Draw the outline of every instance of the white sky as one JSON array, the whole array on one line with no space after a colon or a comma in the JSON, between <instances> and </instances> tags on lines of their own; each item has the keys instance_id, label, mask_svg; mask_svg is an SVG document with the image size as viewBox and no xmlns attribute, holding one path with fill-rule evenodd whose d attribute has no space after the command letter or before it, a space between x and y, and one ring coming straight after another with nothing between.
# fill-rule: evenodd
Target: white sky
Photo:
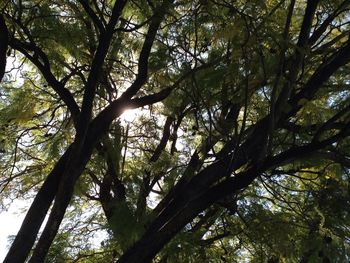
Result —
<instances>
[{"instance_id":1,"label":"white sky","mask_svg":"<svg viewBox=\"0 0 350 263\"><path fill-rule=\"evenodd\" d=\"M25 212L28 208L30 204L28 200L14 200L7 211L0 211L0 262L2 262L7 253L9 247L8 238L9 235L16 235L20 227L25 215ZM7 75L8 80L16 81L16 85L20 85L24 80L20 77L20 72L18 69L10 70L13 68L19 67L20 63L12 56L7 57L6 69ZM5 203L6 203L6 198L4 199ZM0 87L1 90L1 84Z\"/></svg>"},{"instance_id":2,"label":"white sky","mask_svg":"<svg viewBox=\"0 0 350 263\"><path fill-rule=\"evenodd\" d=\"M3 261L7 253L9 247L8 240L8 235L16 235L25 216L25 211L28 207L28 201L20 200L15 200L11 205L8 211L4 211L0 212L0 262Z\"/></svg>"}]
</instances>

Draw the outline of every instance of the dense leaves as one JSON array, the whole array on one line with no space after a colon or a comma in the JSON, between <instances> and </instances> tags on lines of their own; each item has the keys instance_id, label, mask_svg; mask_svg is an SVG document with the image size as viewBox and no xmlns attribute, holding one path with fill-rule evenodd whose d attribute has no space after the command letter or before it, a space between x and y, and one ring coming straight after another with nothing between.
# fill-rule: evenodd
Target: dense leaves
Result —
<instances>
[{"instance_id":1,"label":"dense leaves","mask_svg":"<svg viewBox=\"0 0 350 263\"><path fill-rule=\"evenodd\" d=\"M5 73L0 88L0 207L16 198L33 200L22 227L13 241L5 262L150 262L344 262L350 259L350 174L349 137L350 133L349 76L350 48L349 1L301 1L297 0L243 1L200 0L196 1L140 1L70 0L66 1L26 0L17 1L5 0L0 3L0 77ZM48 219L43 230L38 231L47 214Z\"/></svg>"}]
</instances>

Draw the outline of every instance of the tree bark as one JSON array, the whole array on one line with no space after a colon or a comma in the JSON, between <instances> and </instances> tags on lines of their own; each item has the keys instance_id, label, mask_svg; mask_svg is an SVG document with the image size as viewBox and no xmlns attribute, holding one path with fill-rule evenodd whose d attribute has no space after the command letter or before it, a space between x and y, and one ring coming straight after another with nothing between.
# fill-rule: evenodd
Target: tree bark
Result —
<instances>
[{"instance_id":1,"label":"tree bark","mask_svg":"<svg viewBox=\"0 0 350 263\"><path fill-rule=\"evenodd\" d=\"M85 143L82 149L72 150L71 157L67 164L65 171L63 172L62 179L59 184L58 190L56 195L54 204L47 223L39 240L37 245L34 250L31 258L28 263L35 263L44 262L46 256L51 245L53 240L57 233L60 225L62 221L66 210L73 195L74 189L75 184L79 177L82 173L87 163L90 159L96 142L95 143L91 142L92 143Z\"/></svg>"},{"instance_id":2,"label":"tree bark","mask_svg":"<svg viewBox=\"0 0 350 263\"><path fill-rule=\"evenodd\" d=\"M16 236L5 259L4 258L4 263L17 263L25 261L35 241L38 232L52 202L56 194L61 177L71 152L71 147L69 147L64 154L59 160L56 165L46 179L43 184L36 196L30 208L27 213L19 231Z\"/></svg>"},{"instance_id":3,"label":"tree bark","mask_svg":"<svg viewBox=\"0 0 350 263\"><path fill-rule=\"evenodd\" d=\"M152 230L151 232L146 232L144 236L131 248L125 253L122 256L116 263L127 263L150 262L156 255L187 223L192 221L199 213L214 203L230 193L234 192L245 187L251 183L259 174L254 167L238 178L240 179L230 178L212 187L205 192L199 195L192 195L188 201L187 205L182 207L180 211L174 214L170 219L157 229ZM216 173L216 170L211 170L211 173Z\"/></svg>"},{"instance_id":4,"label":"tree bark","mask_svg":"<svg viewBox=\"0 0 350 263\"><path fill-rule=\"evenodd\" d=\"M141 239L122 256L116 263L127 263L150 262L156 255L186 224L190 222L202 211L207 208L215 202L230 194L234 193L249 186L260 174L267 170L277 166L282 165L291 160L304 158L314 153L318 150L328 146L342 138L349 136L350 130L350 123L337 134L320 142L313 142L307 145L291 148L282 153L270 158L266 158L262 164L253 164L245 171L228 178L201 192L195 191L191 191L194 185L188 185L186 189L176 193L177 199L172 201L181 205L171 204L174 208L168 207L164 210L169 212L169 216L164 216L164 212L158 215ZM224 161L220 163L215 163L203 170L208 177L217 177L216 173L221 174L221 179L232 173L228 169ZM182 199L185 203L181 203Z\"/></svg>"}]
</instances>

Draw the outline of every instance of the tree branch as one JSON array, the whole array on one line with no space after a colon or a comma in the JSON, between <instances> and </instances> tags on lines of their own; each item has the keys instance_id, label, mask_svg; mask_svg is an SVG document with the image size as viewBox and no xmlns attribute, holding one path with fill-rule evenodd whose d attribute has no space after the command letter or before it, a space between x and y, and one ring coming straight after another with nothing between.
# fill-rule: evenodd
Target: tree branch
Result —
<instances>
[{"instance_id":1,"label":"tree branch","mask_svg":"<svg viewBox=\"0 0 350 263\"><path fill-rule=\"evenodd\" d=\"M106 27L106 30L100 35L99 42L96 52L93 59L90 72L88 77L87 82L84 88L85 90L83 98L81 113L79 119L79 123L77 131L77 134L85 133L91 119L93 104L94 96L95 98L96 89L101 71L106 56L114 33L114 28L117 22L126 3L126 0L116 1L116 2L113 8L112 15ZM85 136L81 137L84 138Z\"/></svg>"},{"instance_id":2,"label":"tree branch","mask_svg":"<svg viewBox=\"0 0 350 263\"><path fill-rule=\"evenodd\" d=\"M311 100L312 98L325 81L326 81L341 67L349 63L350 61L350 40L346 44L335 53L325 62L319 66L319 67L313 74L304 86L304 88L297 94L289 100L289 105L297 105L300 100L303 99ZM299 109L302 107L300 106L297 108Z\"/></svg>"},{"instance_id":3,"label":"tree branch","mask_svg":"<svg viewBox=\"0 0 350 263\"><path fill-rule=\"evenodd\" d=\"M315 30L314 31L308 41L310 45L313 45L321 36L323 34L334 19L335 18L344 11L346 7L350 4L350 1L348 0L344 0L333 13L327 17L321 25Z\"/></svg>"},{"instance_id":4,"label":"tree branch","mask_svg":"<svg viewBox=\"0 0 350 263\"><path fill-rule=\"evenodd\" d=\"M129 106L131 109L138 108L144 106L153 104L161 101L168 97L173 89L173 87L169 87L160 91L160 92L145 96L140 98L132 99L130 102Z\"/></svg>"},{"instance_id":5,"label":"tree branch","mask_svg":"<svg viewBox=\"0 0 350 263\"><path fill-rule=\"evenodd\" d=\"M10 40L10 45L13 49L17 50L23 54L27 58L37 67L47 82L59 96L65 104L70 112L73 119L76 125L77 118L80 112L80 110L71 93L60 81L58 81L51 71L50 65L47 58L46 54L38 47L35 44L22 42L19 40L14 38ZM31 52L34 52L34 55L30 55ZM44 63L39 60L41 59Z\"/></svg>"},{"instance_id":6,"label":"tree branch","mask_svg":"<svg viewBox=\"0 0 350 263\"><path fill-rule=\"evenodd\" d=\"M212 66L219 62L219 59L212 62L202 65L188 71L181 76L174 84L169 87L165 88L159 92L139 98L128 100L121 96L117 99L112 102L104 109L98 114L91 124L91 129L94 130L91 134L102 133L106 132L110 124L114 119L118 117L127 109L133 109L144 106L154 103L162 101L170 95L171 91L179 87L182 82L194 73Z\"/></svg>"},{"instance_id":7,"label":"tree branch","mask_svg":"<svg viewBox=\"0 0 350 263\"><path fill-rule=\"evenodd\" d=\"M186 200L186 205L182 205L178 210L172 210L172 215L155 229L146 232L142 238L116 262L118 263L129 262L134 262L135 256L143 256L142 261L146 262L155 256L158 251L177 233L189 222L203 210L224 197L245 188L253 182L260 174L266 170L281 164L291 159L301 158L322 148L326 145L330 145L335 141L339 139L339 136L343 137L349 134L349 126L346 131L321 142L293 148L281 154L266 160L262 166L258 167L254 165L249 168L245 171L228 178L199 194L193 192L188 196L183 196L182 199ZM221 169L209 171L212 173L218 173L223 172ZM138 250L142 250L144 253L137 253ZM182 191L179 196L185 195Z\"/></svg>"},{"instance_id":8,"label":"tree branch","mask_svg":"<svg viewBox=\"0 0 350 263\"><path fill-rule=\"evenodd\" d=\"M98 28L101 34L103 34L105 32L105 28L103 24L94 11L90 6L88 2L89 1L83 0L79 0L80 5L81 4L88 15L92 20L94 23Z\"/></svg>"},{"instance_id":9,"label":"tree branch","mask_svg":"<svg viewBox=\"0 0 350 263\"><path fill-rule=\"evenodd\" d=\"M131 86L123 93L121 97L127 99L132 98L145 83L147 81L148 69L148 61L152 46L156 36L159 27L163 19L173 0L164 0L160 6L156 10L154 14L147 32L140 54L138 62L138 72L135 80Z\"/></svg>"},{"instance_id":10,"label":"tree branch","mask_svg":"<svg viewBox=\"0 0 350 263\"><path fill-rule=\"evenodd\" d=\"M298 47L304 47L307 43L308 42L313 20L317 7L318 4L320 0L314 0L310 1L307 1L307 5L305 11L301 28L297 44Z\"/></svg>"},{"instance_id":11,"label":"tree branch","mask_svg":"<svg viewBox=\"0 0 350 263\"><path fill-rule=\"evenodd\" d=\"M150 171L146 169L145 174L143 178L143 182L138 195L136 214L137 219L140 220L140 218L145 215L144 214L146 207L146 199L155 183L160 179L161 175L156 175L153 179L151 183L150 184L151 175L151 171ZM159 143L149 160L150 163L153 163L157 161L166 147L168 141L170 136L170 128L173 121L172 117L168 116L165 122L162 134L162 137Z\"/></svg>"}]
</instances>

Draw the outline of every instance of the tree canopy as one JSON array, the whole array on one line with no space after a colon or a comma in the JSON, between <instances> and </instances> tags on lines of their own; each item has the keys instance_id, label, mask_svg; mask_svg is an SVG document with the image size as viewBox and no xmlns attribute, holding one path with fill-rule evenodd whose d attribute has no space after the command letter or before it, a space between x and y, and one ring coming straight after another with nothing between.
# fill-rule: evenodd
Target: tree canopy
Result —
<instances>
[{"instance_id":1,"label":"tree canopy","mask_svg":"<svg viewBox=\"0 0 350 263\"><path fill-rule=\"evenodd\" d=\"M2 0L0 6L0 209L6 209L5 204L17 198L33 200L18 234L11 238L11 246L4 262L82 262L170 262L344 262L350 259L350 38L350 0L251 0L195 0L191 1L171 0Z\"/></svg>"}]
</instances>

